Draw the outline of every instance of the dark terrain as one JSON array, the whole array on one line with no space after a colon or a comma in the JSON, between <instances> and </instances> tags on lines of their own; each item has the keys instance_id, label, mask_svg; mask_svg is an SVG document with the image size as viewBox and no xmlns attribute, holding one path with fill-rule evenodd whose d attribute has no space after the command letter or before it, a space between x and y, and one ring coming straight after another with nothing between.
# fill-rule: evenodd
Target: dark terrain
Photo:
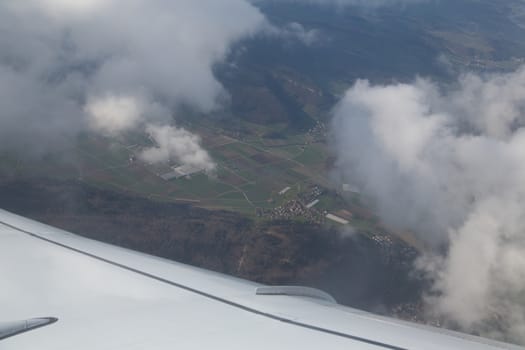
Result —
<instances>
[{"instance_id":1,"label":"dark terrain","mask_svg":"<svg viewBox=\"0 0 525 350\"><path fill-rule=\"evenodd\" d=\"M49 180L33 179L29 181L8 181L0 184L0 207L25 216L92 238L189 264L268 284L301 284L320 288L329 292L341 303L370 310L386 313L408 303L417 303L422 290L422 282L411 277L410 270L416 252L400 242L396 242L390 249L386 250L364 235L357 234L349 238L342 238L337 231L321 226L290 221L278 221L260 224L231 212L206 210L185 205L161 203L95 188L78 182L60 182ZM404 315L412 318L418 315Z\"/></svg>"}]
</instances>

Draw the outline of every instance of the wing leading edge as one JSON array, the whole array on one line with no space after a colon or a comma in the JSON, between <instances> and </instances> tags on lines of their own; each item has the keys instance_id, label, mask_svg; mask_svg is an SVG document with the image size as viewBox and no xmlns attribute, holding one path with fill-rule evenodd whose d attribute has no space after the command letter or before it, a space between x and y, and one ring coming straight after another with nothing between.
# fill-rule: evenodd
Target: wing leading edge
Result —
<instances>
[{"instance_id":1,"label":"wing leading edge","mask_svg":"<svg viewBox=\"0 0 525 350\"><path fill-rule=\"evenodd\" d=\"M217 348L242 349L292 348L317 349L321 347L335 349L524 349L519 347L385 318L335 304L329 296L319 291L286 287L272 288L86 239L0 210L0 272L4 279L0 293L2 308L0 323L32 318L36 315L52 315L61 321L53 325L5 339L0 343L4 349L26 349L30 348L59 349L169 349L175 347L188 349Z\"/></svg>"}]
</instances>

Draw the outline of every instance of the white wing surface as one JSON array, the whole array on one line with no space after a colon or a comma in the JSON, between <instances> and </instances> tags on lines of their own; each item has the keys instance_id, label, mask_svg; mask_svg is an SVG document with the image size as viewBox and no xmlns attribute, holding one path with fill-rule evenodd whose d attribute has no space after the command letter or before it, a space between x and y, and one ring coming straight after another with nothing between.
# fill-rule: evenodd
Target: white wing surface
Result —
<instances>
[{"instance_id":1,"label":"white wing surface","mask_svg":"<svg viewBox=\"0 0 525 350\"><path fill-rule=\"evenodd\" d=\"M163 349L365 349L463 349L523 349L518 347L380 317L336 304L329 295L316 290L293 287L267 287L90 240L0 210L0 275L2 279L0 287L0 334L14 330L13 334L0 341L0 349L104 350Z\"/></svg>"}]
</instances>

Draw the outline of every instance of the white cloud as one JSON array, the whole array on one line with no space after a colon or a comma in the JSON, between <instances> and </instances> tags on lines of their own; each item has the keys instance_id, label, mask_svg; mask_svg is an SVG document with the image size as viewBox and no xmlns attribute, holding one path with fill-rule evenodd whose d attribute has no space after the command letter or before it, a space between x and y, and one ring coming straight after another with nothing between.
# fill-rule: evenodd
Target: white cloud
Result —
<instances>
[{"instance_id":1,"label":"white cloud","mask_svg":"<svg viewBox=\"0 0 525 350\"><path fill-rule=\"evenodd\" d=\"M160 126L151 124L145 129L157 146L143 150L139 157L143 160L149 163L160 163L172 160L195 169L203 170L210 174L216 166L206 151L202 149L199 137L182 128L177 128L173 126Z\"/></svg>"},{"instance_id":2,"label":"white cloud","mask_svg":"<svg viewBox=\"0 0 525 350\"><path fill-rule=\"evenodd\" d=\"M524 342L525 312L525 259L525 174L525 67L513 73L481 77L473 75L463 76L455 87L443 90L430 81L421 79L411 84L372 86L366 81L357 82L346 94L335 110L334 126L335 144L338 154L338 167L346 181L352 180L375 202L383 220L394 227L414 230L427 243L436 247L446 244L449 248L446 256L430 255L419 263L434 279L435 295L428 299L431 310L457 323L467 330L484 332L488 335ZM505 331L497 334L488 324L499 317Z\"/></svg>"},{"instance_id":3,"label":"white cloud","mask_svg":"<svg viewBox=\"0 0 525 350\"><path fill-rule=\"evenodd\" d=\"M77 1L55 0L35 0L19 1L9 0L0 2L0 70L2 77L0 84L0 138L4 141L11 137L14 144L30 136L34 142L39 138L45 142L56 139L56 135L74 132L88 125L105 131L118 132L134 125L143 125L144 119L150 119L150 105L169 111L183 105L205 112L215 109L227 93L213 75L213 65L225 58L231 45L236 41L256 33L266 22L260 11L245 0L227 0L219 2L212 0L195 1L185 0L172 1L160 0L81 0ZM141 106L149 112L139 114Z\"/></svg>"},{"instance_id":4,"label":"white cloud","mask_svg":"<svg viewBox=\"0 0 525 350\"><path fill-rule=\"evenodd\" d=\"M6 8L19 14L44 14L53 17L80 16L85 16L94 14L95 12L103 9L106 1L102 0L78 0L74 1L64 0L32 0L18 1L8 0L2 5Z\"/></svg>"},{"instance_id":5,"label":"white cloud","mask_svg":"<svg viewBox=\"0 0 525 350\"><path fill-rule=\"evenodd\" d=\"M112 135L118 134L122 132L136 127L144 112L140 102L135 98L128 96L107 96L102 98L92 100L87 103L85 110L89 117L89 121L93 129Z\"/></svg>"}]
</instances>

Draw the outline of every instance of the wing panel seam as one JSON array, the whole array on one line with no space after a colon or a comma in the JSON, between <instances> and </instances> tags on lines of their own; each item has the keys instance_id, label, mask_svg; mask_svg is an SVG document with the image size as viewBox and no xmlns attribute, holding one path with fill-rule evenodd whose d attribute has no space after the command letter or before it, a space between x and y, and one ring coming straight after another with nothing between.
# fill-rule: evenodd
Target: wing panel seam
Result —
<instances>
[{"instance_id":1,"label":"wing panel seam","mask_svg":"<svg viewBox=\"0 0 525 350\"><path fill-rule=\"evenodd\" d=\"M385 343L325 328L309 324L296 321L252 308L229 300L167 279L108 259L53 240L40 235L20 228L0 220L0 224L35 238L66 249L120 268L155 280L219 302L244 311L278 321L288 324L348 339L392 350L408 350L408 349Z\"/></svg>"}]
</instances>

